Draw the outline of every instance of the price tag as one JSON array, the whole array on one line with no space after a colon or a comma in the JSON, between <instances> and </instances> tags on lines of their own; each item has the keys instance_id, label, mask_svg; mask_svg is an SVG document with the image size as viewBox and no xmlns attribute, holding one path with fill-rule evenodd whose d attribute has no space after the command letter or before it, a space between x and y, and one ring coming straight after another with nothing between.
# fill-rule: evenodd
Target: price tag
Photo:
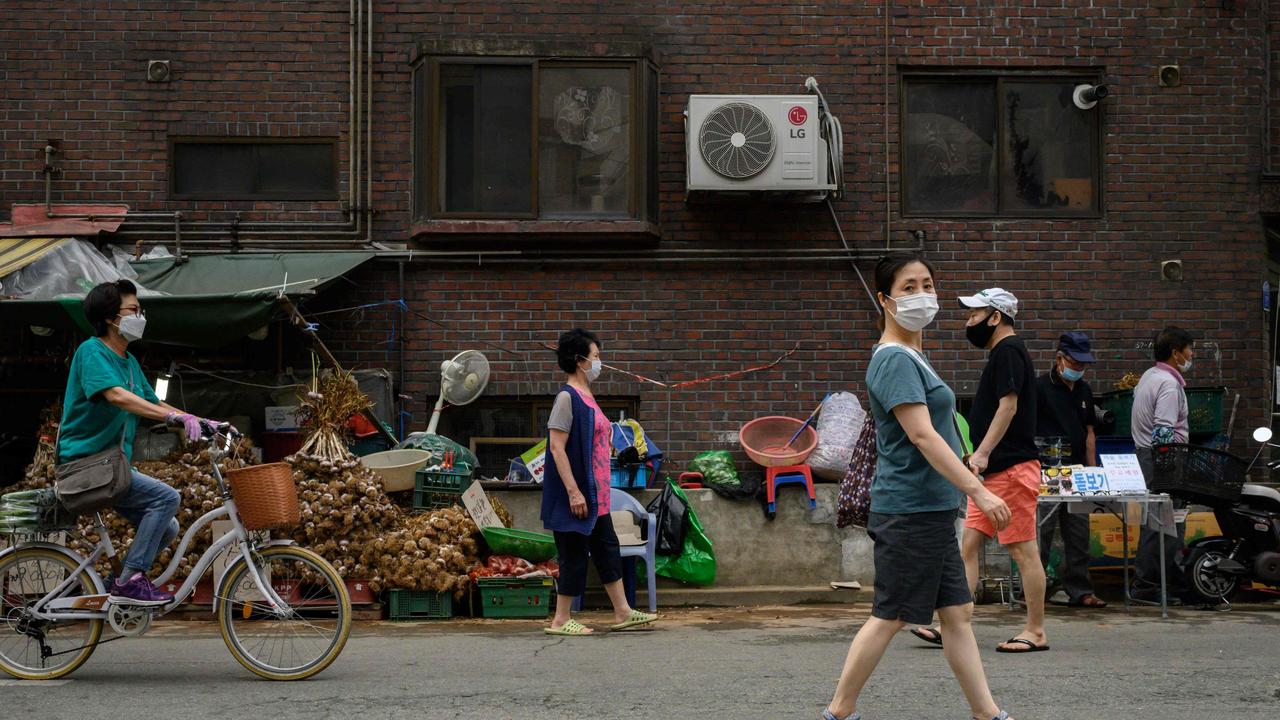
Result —
<instances>
[{"instance_id":1,"label":"price tag","mask_svg":"<svg viewBox=\"0 0 1280 720\"><path fill-rule=\"evenodd\" d=\"M503 527L503 523L499 519L479 481L474 481L468 489L463 493L462 498L463 503L470 516L479 528L490 527Z\"/></svg>"}]
</instances>

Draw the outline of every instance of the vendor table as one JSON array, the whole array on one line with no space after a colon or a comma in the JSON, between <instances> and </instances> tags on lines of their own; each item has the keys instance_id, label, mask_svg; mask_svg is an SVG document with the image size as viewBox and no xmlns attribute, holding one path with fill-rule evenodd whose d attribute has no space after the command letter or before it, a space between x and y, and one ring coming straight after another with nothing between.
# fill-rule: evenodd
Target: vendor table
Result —
<instances>
[{"instance_id":1,"label":"vendor table","mask_svg":"<svg viewBox=\"0 0 1280 720\"><path fill-rule=\"evenodd\" d=\"M1133 604L1153 605L1158 604L1132 598L1130 592L1129 574L1128 509L1131 504L1141 507L1140 525L1145 524L1149 516L1163 533L1175 533L1172 498L1165 494L1068 494L1064 495L1043 495L1038 498L1038 504L1051 508L1037 524L1037 539L1039 539L1042 524L1052 521L1060 511L1088 514L1100 511L1109 512L1119 518L1122 525L1123 549L1124 603L1126 610ZM1167 589L1166 562L1164 542L1159 542L1160 571L1160 605L1162 618L1168 618L1166 593Z\"/></svg>"}]
</instances>

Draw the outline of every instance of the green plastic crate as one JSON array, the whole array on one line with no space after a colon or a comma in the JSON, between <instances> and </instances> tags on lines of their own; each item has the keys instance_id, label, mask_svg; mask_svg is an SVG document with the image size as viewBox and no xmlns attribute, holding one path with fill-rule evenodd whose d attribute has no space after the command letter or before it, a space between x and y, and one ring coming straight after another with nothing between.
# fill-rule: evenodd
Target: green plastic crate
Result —
<instances>
[{"instance_id":1,"label":"green plastic crate","mask_svg":"<svg viewBox=\"0 0 1280 720\"><path fill-rule=\"evenodd\" d=\"M1226 392L1226 387L1188 387L1186 391L1188 403L1190 432L1194 435L1211 435L1222 431L1224 426L1223 419L1224 403Z\"/></svg>"},{"instance_id":2,"label":"green plastic crate","mask_svg":"<svg viewBox=\"0 0 1280 720\"><path fill-rule=\"evenodd\" d=\"M1223 429L1223 408L1226 391L1226 387L1188 387L1185 391L1187 396L1189 415L1189 428L1192 435L1202 436L1216 434ZM1105 393L1099 396L1098 403L1102 408L1113 413L1115 417L1115 424L1112 435L1129 435L1131 424L1132 407L1134 400L1134 390L1124 390Z\"/></svg>"},{"instance_id":3,"label":"green plastic crate","mask_svg":"<svg viewBox=\"0 0 1280 720\"><path fill-rule=\"evenodd\" d=\"M454 473L419 470L415 474L414 508L419 510L434 509L461 503L461 496L470 484L471 473Z\"/></svg>"},{"instance_id":4,"label":"green plastic crate","mask_svg":"<svg viewBox=\"0 0 1280 720\"><path fill-rule=\"evenodd\" d=\"M479 578L477 581L482 609L482 616L486 618L542 618L547 616L551 611L554 582L551 578Z\"/></svg>"},{"instance_id":5,"label":"green plastic crate","mask_svg":"<svg viewBox=\"0 0 1280 720\"><path fill-rule=\"evenodd\" d=\"M389 619L393 621L403 621L425 619L447 619L453 617L453 603L451 594L431 591L420 591L393 589L388 591Z\"/></svg>"}]
</instances>

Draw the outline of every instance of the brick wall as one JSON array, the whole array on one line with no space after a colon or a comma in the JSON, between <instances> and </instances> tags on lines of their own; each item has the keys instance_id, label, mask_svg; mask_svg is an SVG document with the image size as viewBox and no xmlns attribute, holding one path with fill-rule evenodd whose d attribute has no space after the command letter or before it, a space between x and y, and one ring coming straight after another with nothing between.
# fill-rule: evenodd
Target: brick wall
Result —
<instances>
[{"instance_id":1,"label":"brick wall","mask_svg":"<svg viewBox=\"0 0 1280 720\"><path fill-rule=\"evenodd\" d=\"M405 241L410 219L410 52L415 40L428 35L494 34L528 38L636 37L652 44L661 55L661 214L664 247L839 246L823 207L686 206L683 201L684 141L680 113L690 93L792 93L814 74L845 126L847 194L837 206L850 241L860 246L907 243L922 230L945 295L997 284L1018 293L1025 307L1021 331L1043 366L1060 331L1081 327L1091 333L1103 359L1091 375L1097 390L1149 363L1145 344L1163 323L1181 323L1203 341L1192 383L1223 383L1242 394L1239 429L1264 420L1267 370L1258 293L1265 266L1260 194L1263 58L1261 4L1106 1L888 3L834 2L801 6L777 2L376 3L374 195L378 238ZM346 134L347 3L245 2L13 2L0 6L0 95L0 204L41 201L40 149L48 136L64 140L66 173L56 183L55 201L126 201L136 208L175 209L216 217L232 208L266 220L341 219L338 203L180 203L166 200L164 141L169 134ZM607 375L603 392L641 396L641 421L682 461L760 413L803 414L829 389L860 389L875 318L847 263L763 263L508 265L409 264L403 294L414 308L474 336L452 334L417 319L409 327L407 388L421 423L435 395L439 360L482 339L524 354L526 361L495 360L494 395L552 391L557 378L550 354L537 348L571 325L593 326L606 340L607 361L650 376L680 379L725 371L771 359L800 341L803 349L773 371L674 394L667 428L667 394ZM897 69L935 66L1102 68L1114 94L1104 102L1106 215L1098 220L933 221L898 217ZM962 393L977 380L983 357L963 340L961 315L949 299L928 342L937 365ZM387 335L375 312L334 329L335 344L354 363L385 364ZM400 296L395 264L382 262L355 274L359 287L329 301L333 305ZM146 58L171 58L176 80L163 86L143 82ZM1158 88L1156 68L1174 62L1183 68L1180 88ZM1181 258L1187 281L1162 284L1159 262Z\"/></svg>"}]
</instances>

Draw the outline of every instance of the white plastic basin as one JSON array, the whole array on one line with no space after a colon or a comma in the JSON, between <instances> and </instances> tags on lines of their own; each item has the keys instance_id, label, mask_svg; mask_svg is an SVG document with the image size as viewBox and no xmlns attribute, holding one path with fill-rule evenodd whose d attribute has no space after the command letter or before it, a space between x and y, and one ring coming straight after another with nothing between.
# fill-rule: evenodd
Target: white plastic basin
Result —
<instances>
[{"instance_id":1,"label":"white plastic basin","mask_svg":"<svg viewBox=\"0 0 1280 720\"><path fill-rule=\"evenodd\" d=\"M415 472L431 458L431 452L415 449L398 449L374 453L360 458L361 463L375 472L381 478L385 491L390 492L413 490L415 483Z\"/></svg>"}]
</instances>

